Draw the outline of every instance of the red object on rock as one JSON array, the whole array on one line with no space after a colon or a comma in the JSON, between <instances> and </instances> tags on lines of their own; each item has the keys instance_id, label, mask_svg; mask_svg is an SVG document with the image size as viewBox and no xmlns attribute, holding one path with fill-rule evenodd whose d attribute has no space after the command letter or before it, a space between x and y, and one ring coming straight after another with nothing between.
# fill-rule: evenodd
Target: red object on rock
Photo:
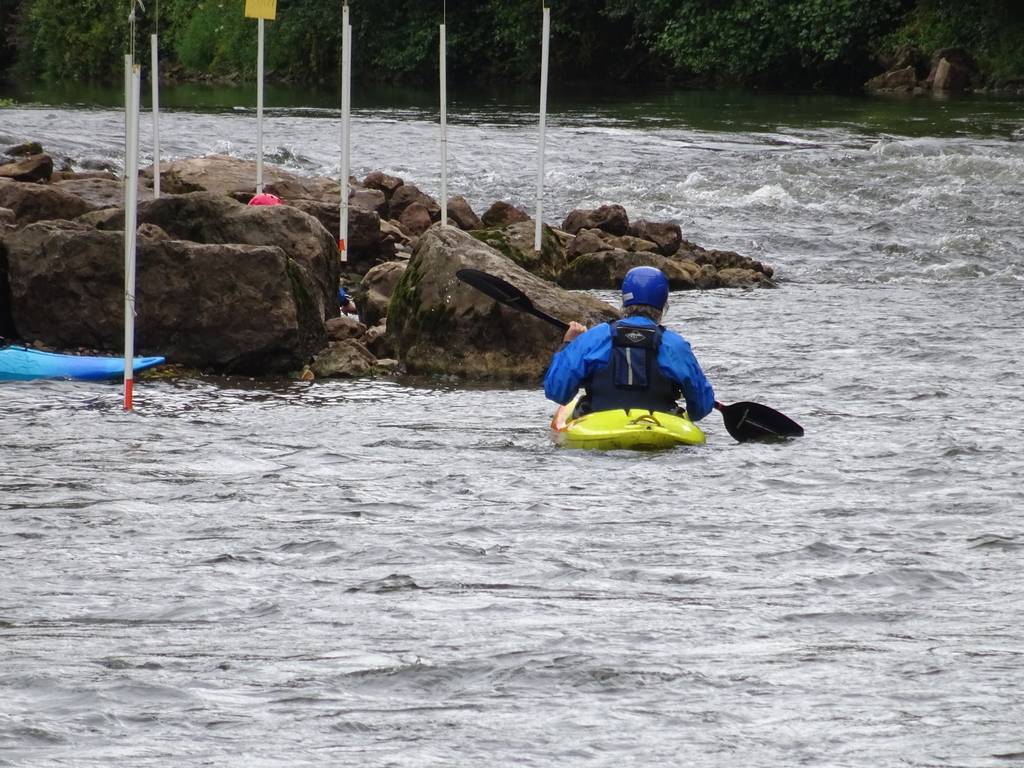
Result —
<instances>
[{"instance_id":1,"label":"red object on rock","mask_svg":"<svg viewBox=\"0 0 1024 768\"><path fill-rule=\"evenodd\" d=\"M248 205L252 206L269 205L278 205L282 204L281 199L275 195L268 193L261 193L256 195L249 201Z\"/></svg>"}]
</instances>

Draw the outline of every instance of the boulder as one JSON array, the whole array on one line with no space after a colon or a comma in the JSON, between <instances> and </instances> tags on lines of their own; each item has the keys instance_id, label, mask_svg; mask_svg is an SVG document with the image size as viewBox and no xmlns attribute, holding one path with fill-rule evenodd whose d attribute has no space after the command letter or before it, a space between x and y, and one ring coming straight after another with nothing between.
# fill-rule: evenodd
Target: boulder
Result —
<instances>
[{"instance_id":1,"label":"boulder","mask_svg":"<svg viewBox=\"0 0 1024 768\"><path fill-rule=\"evenodd\" d=\"M51 184L55 188L77 196L89 203L92 209L123 207L124 201L125 188L120 180L90 176L57 181ZM142 184L138 184L138 197L140 201L152 199L153 195L152 189Z\"/></svg>"},{"instance_id":2,"label":"boulder","mask_svg":"<svg viewBox=\"0 0 1024 768\"><path fill-rule=\"evenodd\" d=\"M404 185L404 181L398 177L386 174L378 170L370 173L365 177L362 183L363 187L381 191L385 196L386 200L390 200L395 191L400 187Z\"/></svg>"},{"instance_id":3,"label":"boulder","mask_svg":"<svg viewBox=\"0 0 1024 768\"><path fill-rule=\"evenodd\" d=\"M359 338L365 334L367 330L366 326L356 318L348 315L343 315L328 320L325 325L328 339L331 341L342 341L352 338Z\"/></svg>"},{"instance_id":4,"label":"boulder","mask_svg":"<svg viewBox=\"0 0 1024 768\"><path fill-rule=\"evenodd\" d=\"M679 249L673 256L673 260L686 261L691 261L701 266L706 265L713 267L716 271L731 268L746 270L762 274L769 279L773 277L773 269L759 261L741 255L735 252L710 249L706 249L691 242L684 240Z\"/></svg>"},{"instance_id":5,"label":"boulder","mask_svg":"<svg viewBox=\"0 0 1024 768\"><path fill-rule=\"evenodd\" d=\"M630 235L616 236L612 236L606 235L607 241L614 249L623 250L631 252L650 253L658 253L659 251L657 244L651 241Z\"/></svg>"},{"instance_id":6,"label":"boulder","mask_svg":"<svg viewBox=\"0 0 1024 768\"><path fill-rule=\"evenodd\" d=\"M630 234L638 238L655 243L659 253L664 256L670 256L676 252L681 244L682 240L681 230L678 224L653 222L641 219L630 224Z\"/></svg>"},{"instance_id":7,"label":"boulder","mask_svg":"<svg viewBox=\"0 0 1024 768\"><path fill-rule=\"evenodd\" d=\"M360 289L356 297L356 303L360 313L361 320L368 326L376 326L382 319L386 317L388 305L394 290L408 266L406 262L390 261L376 266L369 270L363 278L360 285Z\"/></svg>"},{"instance_id":8,"label":"boulder","mask_svg":"<svg viewBox=\"0 0 1024 768\"><path fill-rule=\"evenodd\" d=\"M500 227L473 231L472 236L498 251L521 267L536 275L552 281L556 280L566 265L566 243L570 240L569 235L542 224L541 249L539 253L534 250L535 236L535 225L533 221L527 220Z\"/></svg>"},{"instance_id":9,"label":"boulder","mask_svg":"<svg viewBox=\"0 0 1024 768\"><path fill-rule=\"evenodd\" d=\"M341 341L333 341L324 349L317 353L310 367L316 378L340 377L353 378L364 375L370 371L377 361L375 356L360 343L353 338Z\"/></svg>"},{"instance_id":10,"label":"boulder","mask_svg":"<svg viewBox=\"0 0 1024 768\"><path fill-rule=\"evenodd\" d=\"M620 205L614 204L612 205L603 205L596 209L577 209L569 213L564 222L561 229L570 234L575 234L582 229L600 229L613 235L626 235L629 231L629 222L626 210Z\"/></svg>"},{"instance_id":11,"label":"boulder","mask_svg":"<svg viewBox=\"0 0 1024 768\"><path fill-rule=\"evenodd\" d=\"M436 200L425 194L416 186L412 184L404 184L395 190L389 199L389 208L390 218L401 220L401 216L407 207L413 203L418 203L426 208L432 221L437 221L440 216L440 207Z\"/></svg>"},{"instance_id":12,"label":"boulder","mask_svg":"<svg viewBox=\"0 0 1024 768\"><path fill-rule=\"evenodd\" d=\"M530 216L523 209L519 208L508 202L502 201L495 201L485 212L481 218L483 225L489 228L500 227L519 222L531 221Z\"/></svg>"},{"instance_id":13,"label":"boulder","mask_svg":"<svg viewBox=\"0 0 1024 768\"><path fill-rule=\"evenodd\" d=\"M136 339L139 352L166 355L169 361L196 368L248 374L284 373L300 366L326 342L323 320L312 294L316 289L307 272L279 247L223 244L210 245L172 240L139 238L137 246ZM56 348L86 347L113 352L123 348L124 234L98 230L81 223L48 221L32 224L5 238L13 322L21 338L41 341Z\"/></svg>"},{"instance_id":14,"label":"boulder","mask_svg":"<svg viewBox=\"0 0 1024 768\"><path fill-rule=\"evenodd\" d=\"M13 162L0 165L0 178L6 178L22 182L48 182L53 172L53 160L48 154L35 154Z\"/></svg>"},{"instance_id":15,"label":"boulder","mask_svg":"<svg viewBox=\"0 0 1024 768\"><path fill-rule=\"evenodd\" d=\"M461 229L469 231L479 229L483 227L483 222L475 213L464 197L460 195L456 195L449 199L447 209L448 216Z\"/></svg>"},{"instance_id":16,"label":"boulder","mask_svg":"<svg viewBox=\"0 0 1024 768\"><path fill-rule=\"evenodd\" d=\"M379 227L382 241L391 243L393 247L392 250L401 250L410 253L415 243L413 237L401 227L400 223L392 220L382 220Z\"/></svg>"},{"instance_id":17,"label":"boulder","mask_svg":"<svg viewBox=\"0 0 1024 768\"><path fill-rule=\"evenodd\" d=\"M736 268L725 268L717 271L717 279L715 287L730 288L747 288L755 286L766 287L774 287L772 282L765 274L750 269Z\"/></svg>"},{"instance_id":18,"label":"boulder","mask_svg":"<svg viewBox=\"0 0 1024 768\"><path fill-rule=\"evenodd\" d=\"M19 225L27 224L38 221L56 219L72 219L94 209L92 205L78 196L46 184L16 182L9 179L0 178L0 206L12 210Z\"/></svg>"},{"instance_id":19,"label":"boulder","mask_svg":"<svg viewBox=\"0 0 1024 768\"><path fill-rule=\"evenodd\" d=\"M945 58L941 58L930 73L927 81L934 92L959 93L968 90L972 83L972 72Z\"/></svg>"},{"instance_id":20,"label":"boulder","mask_svg":"<svg viewBox=\"0 0 1024 768\"><path fill-rule=\"evenodd\" d=\"M684 290L698 287L693 277L693 273L673 260L652 252L632 252L616 249L583 254L574 259L562 273L558 281L561 286L572 289L596 289L619 290L627 271L638 266L652 266L661 270L668 278L670 290Z\"/></svg>"},{"instance_id":21,"label":"boulder","mask_svg":"<svg viewBox=\"0 0 1024 768\"><path fill-rule=\"evenodd\" d=\"M388 333L395 341L401 360L410 374L452 374L470 379L536 381L541 378L554 351L560 346L562 334L548 323L500 305L454 277L457 270L464 267L480 269L504 279L523 290L539 309L560 318L575 319L588 325L620 317L618 310L586 294L567 292L527 272L505 256L460 229L435 225L421 237L408 267L395 290L388 308Z\"/></svg>"},{"instance_id":22,"label":"boulder","mask_svg":"<svg viewBox=\"0 0 1024 768\"><path fill-rule=\"evenodd\" d=\"M367 330L359 341L378 358L376 365L380 369L384 364L384 360L389 359L398 354L392 338L387 333L386 321L382 320L379 324ZM396 368L399 361L393 361L395 365Z\"/></svg>"},{"instance_id":23,"label":"boulder","mask_svg":"<svg viewBox=\"0 0 1024 768\"><path fill-rule=\"evenodd\" d=\"M399 222L404 230L414 236L422 235L432 225L431 211L424 204L415 201L410 203L403 208L399 217Z\"/></svg>"},{"instance_id":24,"label":"boulder","mask_svg":"<svg viewBox=\"0 0 1024 768\"><path fill-rule=\"evenodd\" d=\"M971 89L975 83L981 80L977 64L971 55L965 49L953 47L936 50L932 55L930 72L925 83L934 91L950 93L955 92L961 92Z\"/></svg>"},{"instance_id":25,"label":"boulder","mask_svg":"<svg viewBox=\"0 0 1024 768\"><path fill-rule=\"evenodd\" d=\"M918 80L914 66L906 66L900 68L887 71L867 81L865 87L868 91L877 92L913 92L917 86Z\"/></svg>"},{"instance_id":26,"label":"boulder","mask_svg":"<svg viewBox=\"0 0 1024 768\"><path fill-rule=\"evenodd\" d=\"M388 256L394 251L382 241L380 216L375 212L350 205L348 220L348 233L346 255L347 261L354 264L363 263L372 263L375 259ZM297 199L288 204L317 219L331 235L337 248L337 237L340 231L340 208L337 204L305 199Z\"/></svg>"},{"instance_id":27,"label":"boulder","mask_svg":"<svg viewBox=\"0 0 1024 768\"><path fill-rule=\"evenodd\" d=\"M376 213L378 217L386 215L388 210L386 197L383 192L377 189L354 189L350 195L350 206L366 211Z\"/></svg>"},{"instance_id":28,"label":"boulder","mask_svg":"<svg viewBox=\"0 0 1024 768\"><path fill-rule=\"evenodd\" d=\"M570 241L566 249L566 259L570 263L577 257L583 254L614 250L614 246L607 240L611 237L597 229L582 229Z\"/></svg>"},{"instance_id":29,"label":"boulder","mask_svg":"<svg viewBox=\"0 0 1024 768\"><path fill-rule=\"evenodd\" d=\"M10 146L2 150L2 154L14 157L22 157L34 155L38 155L43 153L43 147L39 142L33 141L29 141L16 145Z\"/></svg>"},{"instance_id":30,"label":"boulder","mask_svg":"<svg viewBox=\"0 0 1024 768\"><path fill-rule=\"evenodd\" d=\"M310 297L315 303L322 319L338 315L337 293L340 276L340 261L336 239L318 220L289 205L265 206L246 206L217 193L197 193L162 196L158 199L139 203L138 222L158 225L174 239L209 244L238 244L276 246L308 273L315 288ZM124 226L118 221L115 226Z\"/></svg>"},{"instance_id":31,"label":"boulder","mask_svg":"<svg viewBox=\"0 0 1024 768\"><path fill-rule=\"evenodd\" d=\"M256 162L216 154L198 158L188 158L161 164L161 193L180 194L205 191L233 197L242 202L247 202L255 192L256 172ZM263 164L264 191L278 195L285 203L302 198L340 205L340 187L338 182L322 177L300 177L273 165ZM152 180L153 170L151 166L142 170L140 176Z\"/></svg>"}]
</instances>

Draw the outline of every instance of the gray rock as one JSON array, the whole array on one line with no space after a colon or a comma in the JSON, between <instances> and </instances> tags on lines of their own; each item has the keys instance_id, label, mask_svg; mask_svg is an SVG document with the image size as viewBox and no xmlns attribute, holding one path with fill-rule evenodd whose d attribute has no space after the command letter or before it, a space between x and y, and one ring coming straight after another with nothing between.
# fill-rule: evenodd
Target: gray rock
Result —
<instances>
[{"instance_id":1,"label":"gray rock","mask_svg":"<svg viewBox=\"0 0 1024 768\"><path fill-rule=\"evenodd\" d=\"M617 236L629 234L629 222L626 210L620 205L614 204L612 205L603 205L596 209L576 209L568 215L562 225L561 229L570 234L576 234L579 230L596 228Z\"/></svg>"},{"instance_id":2,"label":"gray rock","mask_svg":"<svg viewBox=\"0 0 1024 768\"><path fill-rule=\"evenodd\" d=\"M48 182L53 172L53 159L47 154L35 154L7 164L0 165L0 178L7 178L22 182Z\"/></svg>"},{"instance_id":3,"label":"gray rock","mask_svg":"<svg viewBox=\"0 0 1024 768\"><path fill-rule=\"evenodd\" d=\"M211 245L140 237L137 242L136 339L139 352L166 355L171 362L213 371L255 374L282 373L301 366L326 341L323 320L311 298L315 288L307 273L279 247L225 244ZM9 235L6 240L13 322L21 338L39 339L57 348L84 347L118 352L123 342L124 234L97 230L78 222L38 222Z\"/></svg>"},{"instance_id":4,"label":"gray rock","mask_svg":"<svg viewBox=\"0 0 1024 768\"><path fill-rule=\"evenodd\" d=\"M544 321L503 306L458 280L454 272L463 267L480 269L504 279L523 290L540 310L566 320L575 319L588 325L620 316L616 309L586 294L568 292L527 272L505 256L459 229L435 225L423 235L389 305L388 330L409 373L450 374L472 379L539 380L560 343L563 334Z\"/></svg>"},{"instance_id":5,"label":"gray rock","mask_svg":"<svg viewBox=\"0 0 1024 768\"><path fill-rule=\"evenodd\" d=\"M531 221L529 214L522 209L506 201L495 201L485 212L481 218L483 225L488 228L503 227L513 223Z\"/></svg>"},{"instance_id":6,"label":"gray rock","mask_svg":"<svg viewBox=\"0 0 1024 768\"><path fill-rule=\"evenodd\" d=\"M0 206L13 211L19 226L42 220L72 219L96 208L78 196L46 184L16 182L5 178L0 178Z\"/></svg>"},{"instance_id":7,"label":"gray rock","mask_svg":"<svg viewBox=\"0 0 1024 768\"><path fill-rule=\"evenodd\" d=\"M388 305L395 288L407 268L407 262L389 261L378 265L369 270L362 279L357 304L361 319L369 326L375 326L387 315Z\"/></svg>"}]
</instances>

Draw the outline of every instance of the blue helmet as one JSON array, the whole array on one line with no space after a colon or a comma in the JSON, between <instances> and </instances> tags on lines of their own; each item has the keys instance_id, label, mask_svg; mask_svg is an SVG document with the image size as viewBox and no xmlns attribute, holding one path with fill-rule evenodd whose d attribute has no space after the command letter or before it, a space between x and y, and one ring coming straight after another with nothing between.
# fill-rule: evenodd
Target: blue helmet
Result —
<instances>
[{"instance_id":1,"label":"blue helmet","mask_svg":"<svg viewBox=\"0 0 1024 768\"><path fill-rule=\"evenodd\" d=\"M668 280L660 269L648 266L642 266L631 269L626 275L622 284L622 306L627 307L633 305L648 305L660 310L664 308L668 300L669 288Z\"/></svg>"}]
</instances>

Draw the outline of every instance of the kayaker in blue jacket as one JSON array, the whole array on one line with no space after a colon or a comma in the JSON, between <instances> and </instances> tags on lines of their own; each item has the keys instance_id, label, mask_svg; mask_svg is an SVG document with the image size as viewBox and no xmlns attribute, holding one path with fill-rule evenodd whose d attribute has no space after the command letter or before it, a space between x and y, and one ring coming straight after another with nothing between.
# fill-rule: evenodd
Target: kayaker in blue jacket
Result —
<instances>
[{"instance_id":1,"label":"kayaker in blue jacket","mask_svg":"<svg viewBox=\"0 0 1024 768\"><path fill-rule=\"evenodd\" d=\"M572 322L564 337L565 344L554 356L546 373L544 385L546 397L560 404L569 404L582 386L586 390L575 413L631 408L669 412L678 412L677 398L684 397L688 416L694 421L700 420L713 409L715 400L713 391L687 341L677 333L659 325L668 298L669 288L665 274L653 267L636 267L628 272L622 284L622 302L626 318L610 323L603 323L588 330L578 322Z\"/></svg>"}]
</instances>

